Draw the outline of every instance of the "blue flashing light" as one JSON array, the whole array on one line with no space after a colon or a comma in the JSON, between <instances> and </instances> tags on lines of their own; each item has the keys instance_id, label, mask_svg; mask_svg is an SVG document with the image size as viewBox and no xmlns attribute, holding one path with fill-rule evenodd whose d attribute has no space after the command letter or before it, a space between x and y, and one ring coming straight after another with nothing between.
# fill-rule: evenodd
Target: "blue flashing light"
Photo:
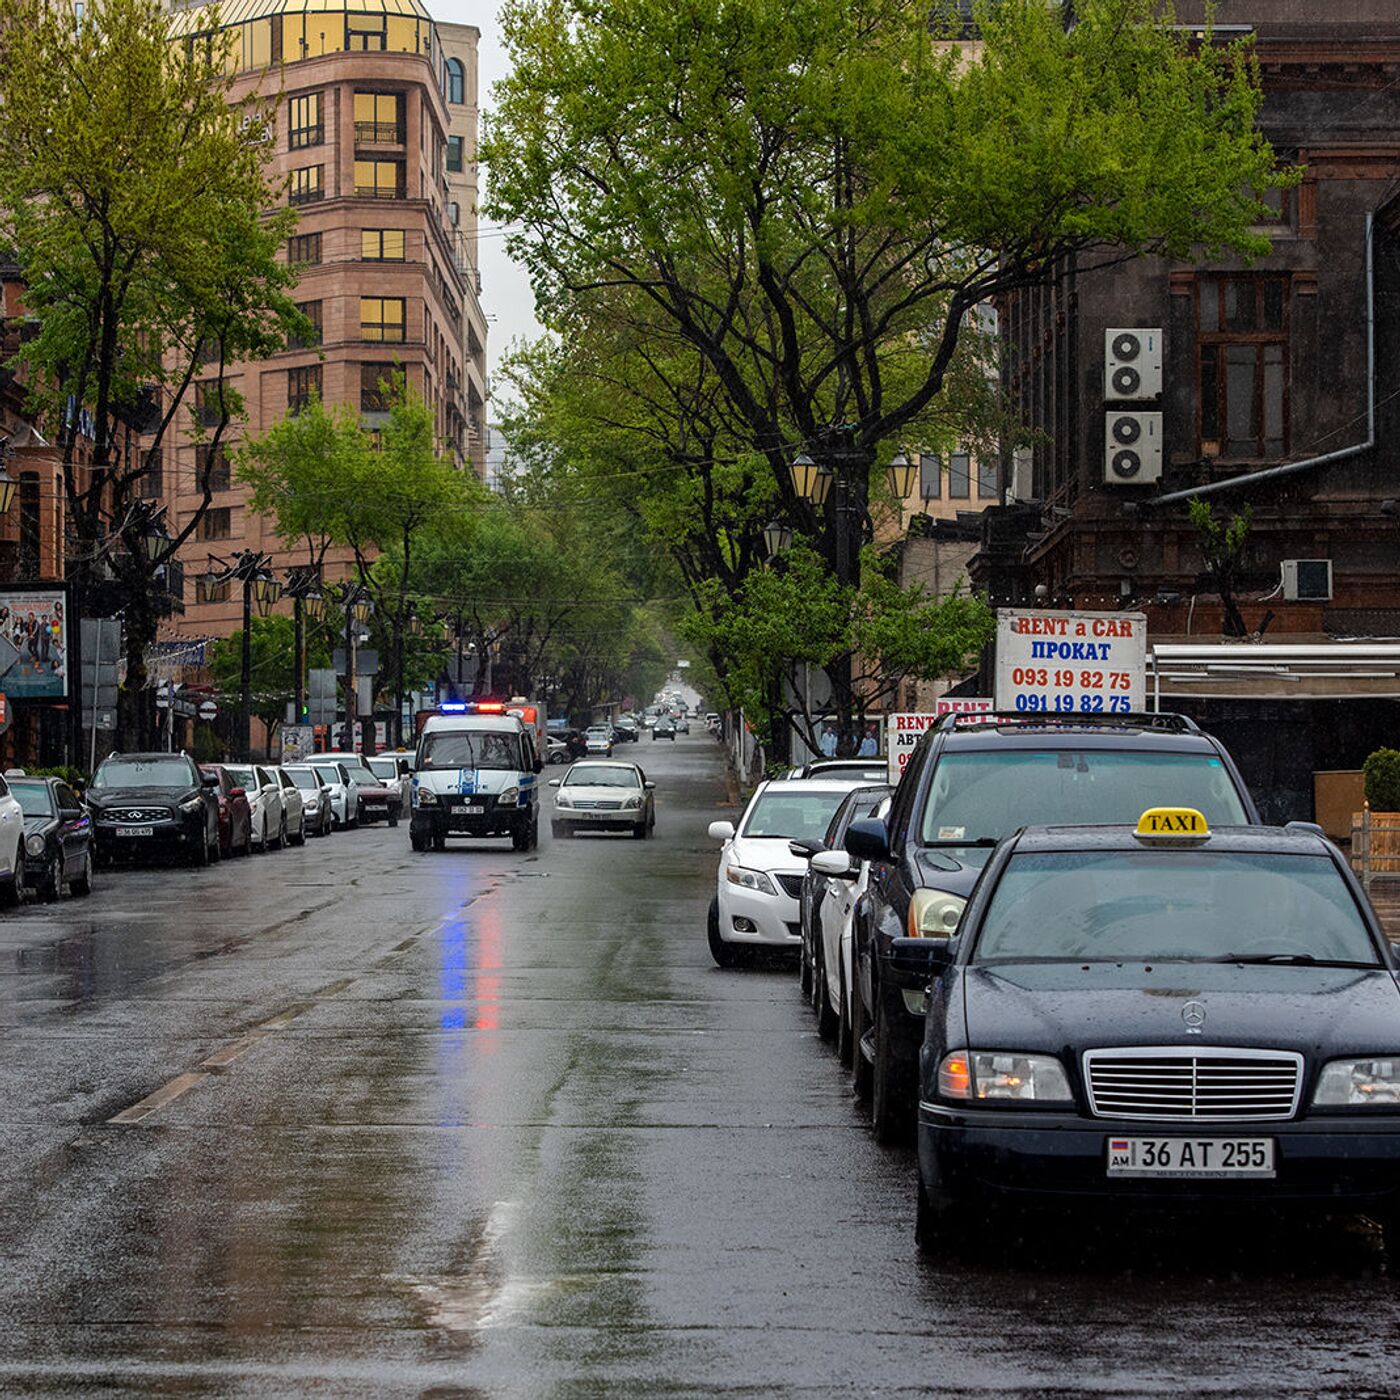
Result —
<instances>
[{"instance_id":1,"label":"blue flashing light","mask_svg":"<svg viewBox=\"0 0 1400 1400\"><path fill-rule=\"evenodd\" d=\"M466 713L470 707L468 702L442 702L439 707L440 713Z\"/></svg>"}]
</instances>

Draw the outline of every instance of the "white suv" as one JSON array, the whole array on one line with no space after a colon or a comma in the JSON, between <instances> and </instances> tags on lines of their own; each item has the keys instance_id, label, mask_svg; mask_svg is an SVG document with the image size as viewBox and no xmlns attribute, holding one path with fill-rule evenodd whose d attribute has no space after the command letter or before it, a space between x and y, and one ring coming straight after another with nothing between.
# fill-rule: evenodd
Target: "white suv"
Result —
<instances>
[{"instance_id":1,"label":"white suv","mask_svg":"<svg viewBox=\"0 0 1400 1400\"><path fill-rule=\"evenodd\" d=\"M719 864L716 895L710 906L707 933L711 953L719 967L735 966L744 948L801 949L800 897L806 869L788 847L791 840L821 840L841 802L860 779L847 780L768 781L758 785L736 829L730 821L717 821L710 824L709 836L724 842Z\"/></svg>"}]
</instances>

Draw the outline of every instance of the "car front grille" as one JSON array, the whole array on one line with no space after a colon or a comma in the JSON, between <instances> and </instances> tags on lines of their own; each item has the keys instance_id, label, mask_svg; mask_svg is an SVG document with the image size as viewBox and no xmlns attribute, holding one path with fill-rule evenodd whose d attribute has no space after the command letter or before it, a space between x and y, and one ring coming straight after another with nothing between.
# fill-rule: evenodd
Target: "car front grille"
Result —
<instances>
[{"instance_id":1,"label":"car front grille","mask_svg":"<svg viewBox=\"0 0 1400 1400\"><path fill-rule=\"evenodd\" d=\"M1087 1050L1083 1058L1091 1112L1097 1117L1148 1120L1204 1121L1288 1119L1297 1111L1302 1075L1302 1056L1294 1052L1206 1047L1193 1051L1164 1047Z\"/></svg>"},{"instance_id":2,"label":"car front grille","mask_svg":"<svg viewBox=\"0 0 1400 1400\"><path fill-rule=\"evenodd\" d=\"M622 810L623 804L621 800L573 800L572 805L575 809L582 810L617 811Z\"/></svg>"},{"instance_id":3,"label":"car front grille","mask_svg":"<svg viewBox=\"0 0 1400 1400\"><path fill-rule=\"evenodd\" d=\"M125 808L121 809L111 809L103 813L103 816L110 820L126 823L148 823L158 821L167 821L171 819L172 814L169 808Z\"/></svg>"},{"instance_id":4,"label":"car front grille","mask_svg":"<svg viewBox=\"0 0 1400 1400\"><path fill-rule=\"evenodd\" d=\"M774 876L784 891L793 898L801 898L805 876L799 874L793 874L779 873Z\"/></svg>"}]
</instances>

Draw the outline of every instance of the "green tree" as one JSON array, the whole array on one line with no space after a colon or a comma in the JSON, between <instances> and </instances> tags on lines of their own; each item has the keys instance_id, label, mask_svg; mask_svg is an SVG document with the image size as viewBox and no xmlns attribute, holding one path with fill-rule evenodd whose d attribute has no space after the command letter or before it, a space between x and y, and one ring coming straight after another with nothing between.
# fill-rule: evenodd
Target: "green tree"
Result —
<instances>
[{"instance_id":1,"label":"green tree","mask_svg":"<svg viewBox=\"0 0 1400 1400\"><path fill-rule=\"evenodd\" d=\"M1151 250L1181 257L1264 251L1257 192L1285 182L1255 124L1261 94L1247 44L1203 41L1171 26L1156 0L1078 0L1073 8L1040 0L990 0L976 7L979 44L960 46L931 19L926 0L810 0L737 6L718 0L638 0L602 6L579 0L511 0L502 16L514 73L500 84L482 152L491 172L490 216L517 228L507 244L529 267L545 324L566 337L601 321L629 395L597 416L640 433L661 458L706 451L698 425L709 417L720 431L716 454L742 472L762 460L765 492L843 586L856 587L870 520L872 466L900 440L921 443L947 427L940 413L959 365L985 361L976 308L1074 269L1080 276ZM834 488L821 511L795 495L787 464L800 447L834 474ZM860 704L848 645L826 666L847 745ZM748 570L749 539L719 533L715 548ZM684 432L658 444L646 415L652 405Z\"/></svg>"},{"instance_id":2,"label":"green tree","mask_svg":"<svg viewBox=\"0 0 1400 1400\"><path fill-rule=\"evenodd\" d=\"M290 616L274 614L267 617L254 617L250 630L250 673L253 714L265 722L272 733L282 723L295 694L294 623ZM237 708L241 694L242 629L225 638L217 639L210 645L208 662L223 706L231 712ZM330 654L323 637L312 633L307 640L308 667L330 666Z\"/></svg>"},{"instance_id":3,"label":"green tree","mask_svg":"<svg viewBox=\"0 0 1400 1400\"><path fill-rule=\"evenodd\" d=\"M1238 577L1245 558L1245 547L1252 523L1252 511L1248 503L1239 511L1218 519L1209 503L1193 496L1187 503L1191 521L1196 530L1207 582L1219 594L1222 604L1222 630L1224 635L1238 637L1248 636L1248 630L1236 600Z\"/></svg>"},{"instance_id":4,"label":"green tree","mask_svg":"<svg viewBox=\"0 0 1400 1400\"><path fill-rule=\"evenodd\" d=\"M305 326L288 294L296 275L276 257L295 216L288 209L268 214L279 195L266 170L274 149L267 109L255 98L232 102L223 47L213 40L177 46L160 0L91 0L77 23L70 7L45 0L9 0L0 30L0 241L17 256L38 330L19 352L35 406L54 427L63 456L71 581L77 613L86 613L104 556L120 582L127 634L126 677L122 699L123 743L144 743L151 733L144 656L156 633L156 574L194 532L213 496L207 470L170 543L151 558L142 547L141 484L150 454L158 452L197 380L207 385L204 414L189 410L195 434L216 449L242 403L225 373L233 362L263 358L284 346L287 331ZM84 457L79 434L91 436L91 459Z\"/></svg>"}]
</instances>

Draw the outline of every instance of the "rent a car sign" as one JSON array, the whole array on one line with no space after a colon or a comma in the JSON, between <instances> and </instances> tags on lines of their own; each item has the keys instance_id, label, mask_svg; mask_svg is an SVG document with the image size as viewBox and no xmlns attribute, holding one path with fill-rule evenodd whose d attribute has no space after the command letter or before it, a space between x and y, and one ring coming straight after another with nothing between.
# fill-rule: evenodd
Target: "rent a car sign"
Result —
<instances>
[{"instance_id":1,"label":"rent a car sign","mask_svg":"<svg viewBox=\"0 0 1400 1400\"><path fill-rule=\"evenodd\" d=\"M997 615L995 703L998 711L1116 713L1141 712L1145 706L1146 618L1142 613L1001 609Z\"/></svg>"},{"instance_id":2,"label":"rent a car sign","mask_svg":"<svg viewBox=\"0 0 1400 1400\"><path fill-rule=\"evenodd\" d=\"M988 697L941 697L936 700L933 712L904 712L889 715L887 721L887 753L889 780L892 785L897 785L917 745L920 736L939 719L949 713L983 713L992 709L992 700Z\"/></svg>"}]
</instances>

